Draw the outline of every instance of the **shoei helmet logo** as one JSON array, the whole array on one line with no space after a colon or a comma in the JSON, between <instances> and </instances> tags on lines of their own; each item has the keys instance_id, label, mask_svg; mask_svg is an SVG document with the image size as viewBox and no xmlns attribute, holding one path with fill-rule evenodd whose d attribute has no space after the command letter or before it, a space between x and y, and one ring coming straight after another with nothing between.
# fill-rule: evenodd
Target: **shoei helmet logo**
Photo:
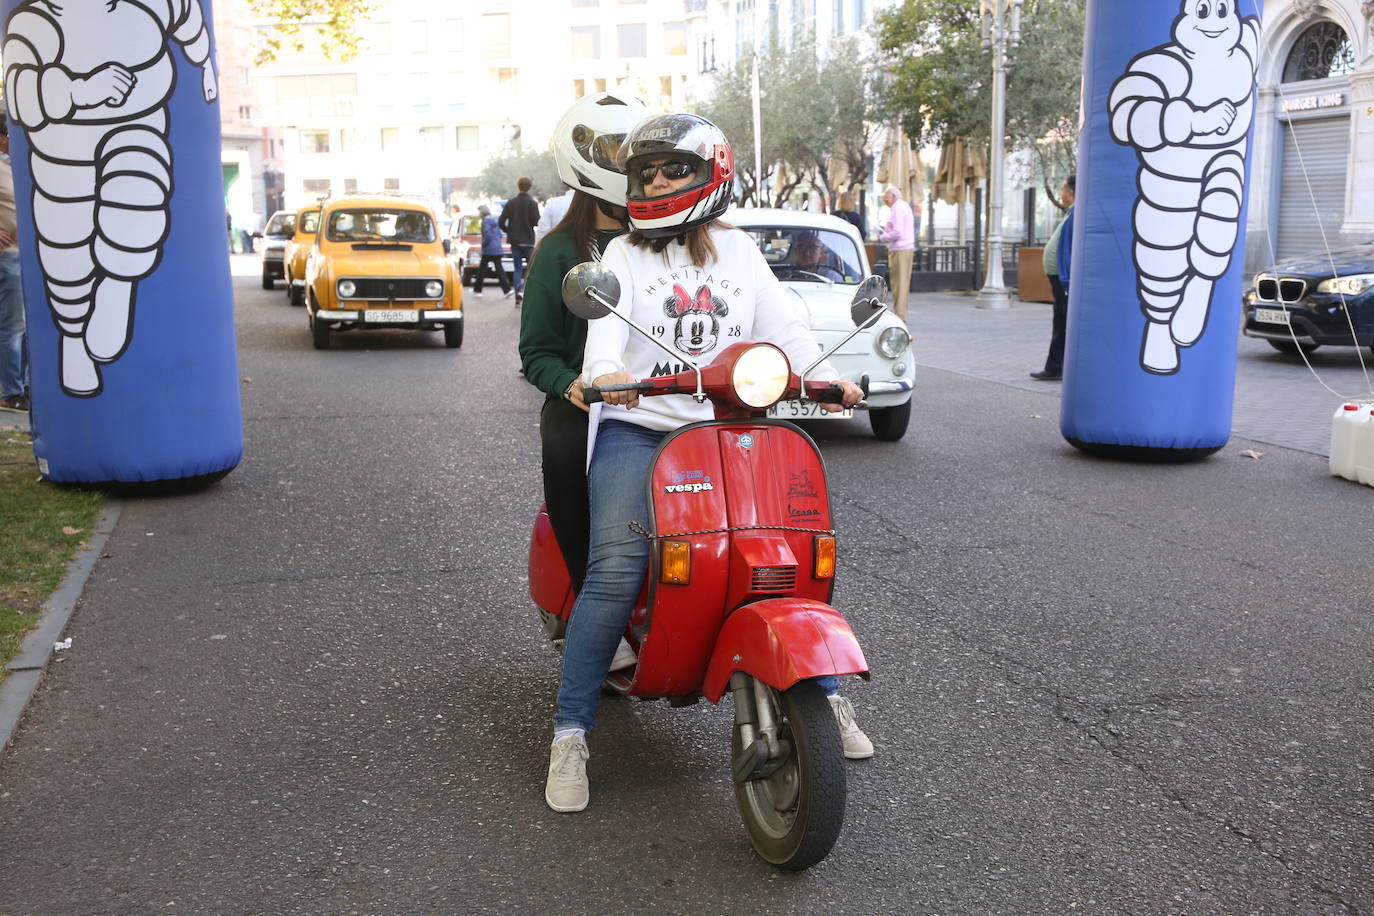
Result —
<instances>
[{"instance_id":1,"label":"shoei helmet logo","mask_svg":"<svg viewBox=\"0 0 1374 916\"><path fill-rule=\"evenodd\" d=\"M742 448L751 448L754 444L755 440L751 434L744 434L739 437L739 443Z\"/></svg>"},{"instance_id":2,"label":"shoei helmet logo","mask_svg":"<svg viewBox=\"0 0 1374 916\"><path fill-rule=\"evenodd\" d=\"M673 476L672 482L664 487L664 493L695 493L713 490L714 488L710 477L700 470L681 471Z\"/></svg>"}]
</instances>

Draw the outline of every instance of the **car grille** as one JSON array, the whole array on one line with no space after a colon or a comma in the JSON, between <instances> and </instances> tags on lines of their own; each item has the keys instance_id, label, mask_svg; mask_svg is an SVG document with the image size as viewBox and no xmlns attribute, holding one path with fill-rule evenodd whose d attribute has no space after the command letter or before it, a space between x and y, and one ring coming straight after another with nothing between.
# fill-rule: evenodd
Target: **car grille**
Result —
<instances>
[{"instance_id":1,"label":"car grille","mask_svg":"<svg viewBox=\"0 0 1374 916\"><path fill-rule=\"evenodd\" d=\"M795 588L797 574L795 566L779 566L777 567L758 567L752 570L751 585L751 592L758 593L777 593L790 591Z\"/></svg>"},{"instance_id":2,"label":"car grille","mask_svg":"<svg viewBox=\"0 0 1374 916\"><path fill-rule=\"evenodd\" d=\"M426 296L424 287L435 278L363 278L349 277L344 279L351 280L356 286L356 292L348 299L381 300L420 300L442 298L442 294L438 297Z\"/></svg>"},{"instance_id":3,"label":"car grille","mask_svg":"<svg viewBox=\"0 0 1374 916\"><path fill-rule=\"evenodd\" d=\"M1262 276L1256 280L1255 289L1256 297L1259 301L1270 302L1298 303L1305 295L1307 288L1307 281L1296 278L1278 278Z\"/></svg>"}]
</instances>

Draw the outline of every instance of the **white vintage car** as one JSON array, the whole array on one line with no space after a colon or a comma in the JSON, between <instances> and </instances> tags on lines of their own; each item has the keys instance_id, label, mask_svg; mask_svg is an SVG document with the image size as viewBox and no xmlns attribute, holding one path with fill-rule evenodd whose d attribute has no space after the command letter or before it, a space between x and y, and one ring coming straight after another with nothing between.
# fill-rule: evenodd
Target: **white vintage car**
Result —
<instances>
[{"instance_id":1,"label":"white vintage car","mask_svg":"<svg viewBox=\"0 0 1374 916\"><path fill-rule=\"evenodd\" d=\"M750 234L822 346L828 349L854 330L850 309L856 287L871 271L860 235L848 221L830 215L775 209L732 209L722 219ZM897 315L888 312L872 327L859 333L830 358L841 377L857 382L864 374L870 378L869 418L875 437L889 441L900 439L908 429L914 372L909 330ZM825 414L815 403L783 401L770 409L769 416L800 420L852 417L852 411Z\"/></svg>"}]
</instances>

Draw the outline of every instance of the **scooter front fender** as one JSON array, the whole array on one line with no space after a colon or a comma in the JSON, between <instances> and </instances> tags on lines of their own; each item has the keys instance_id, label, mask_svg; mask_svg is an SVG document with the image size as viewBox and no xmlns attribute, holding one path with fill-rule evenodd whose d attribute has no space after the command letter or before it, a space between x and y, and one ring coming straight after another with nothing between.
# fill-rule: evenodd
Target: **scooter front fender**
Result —
<instances>
[{"instance_id":1,"label":"scooter front fender","mask_svg":"<svg viewBox=\"0 0 1374 916\"><path fill-rule=\"evenodd\" d=\"M717 703L727 688L730 677L736 671L744 672L782 691L805 678L857 674L868 678L868 666L857 640L845 619L830 605L809 599L785 597L764 600L743 606L728 617L719 632L702 687L702 693L711 703Z\"/></svg>"}]
</instances>

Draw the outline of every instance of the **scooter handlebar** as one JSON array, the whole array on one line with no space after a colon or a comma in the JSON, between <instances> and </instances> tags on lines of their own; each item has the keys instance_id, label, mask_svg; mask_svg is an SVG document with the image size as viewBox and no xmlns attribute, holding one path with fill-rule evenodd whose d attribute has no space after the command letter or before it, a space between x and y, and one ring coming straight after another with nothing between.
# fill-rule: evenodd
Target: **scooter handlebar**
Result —
<instances>
[{"instance_id":1,"label":"scooter handlebar","mask_svg":"<svg viewBox=\"0 0 1374 916\"><path fill-rule=\"evenodd\" d=\"M615 385L597 386L584 386L582 393L584 402L589 405L603 401L602 392L629 391L644 391L650 389L653 385L642 383L628 383Z\"/></svg>"}]
</instances>

